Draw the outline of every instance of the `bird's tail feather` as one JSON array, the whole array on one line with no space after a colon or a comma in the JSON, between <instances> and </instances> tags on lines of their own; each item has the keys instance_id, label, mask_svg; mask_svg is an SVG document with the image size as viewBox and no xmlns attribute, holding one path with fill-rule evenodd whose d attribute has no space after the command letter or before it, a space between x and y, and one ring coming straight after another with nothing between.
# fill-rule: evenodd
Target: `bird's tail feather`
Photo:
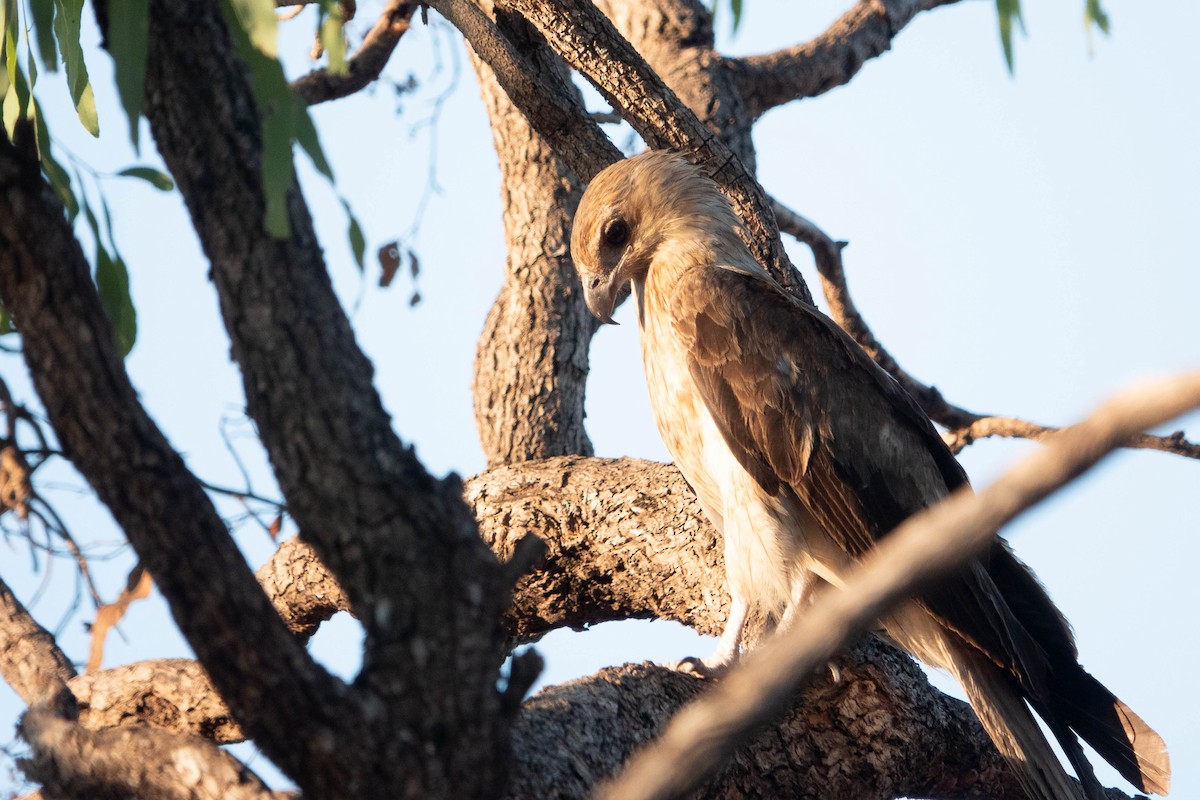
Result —
<instances>
[{"instance_id":1,"label":"bird's tail feather","mask_svg":"<svg viewBox=\"0 0 1200 800\"><path fill-rule=\"evenodd\" d=\"M1068 775L1037 723L1015 679L980 654L956 647L948 666L962 685L975 712L1000 753L1012 767L1032 800L1084 800L1083 790Z\"/></svg>"},{"instance_id":2,"label":"bird's tail feather","mask_svg":"<svg viewBox=\"0 0 1200 800\"><path fill-rule=\"evenodd\" d=\"M1072 729L1127 780L1143 792L1166 795L1170 789L1170 765L1166 746L1162 738L1134 712L1080 666L1074 664L1072 669L1054 676L1051 682L1049 708L1037 710L1044 716Z\"/></svg>"}]
</instances>

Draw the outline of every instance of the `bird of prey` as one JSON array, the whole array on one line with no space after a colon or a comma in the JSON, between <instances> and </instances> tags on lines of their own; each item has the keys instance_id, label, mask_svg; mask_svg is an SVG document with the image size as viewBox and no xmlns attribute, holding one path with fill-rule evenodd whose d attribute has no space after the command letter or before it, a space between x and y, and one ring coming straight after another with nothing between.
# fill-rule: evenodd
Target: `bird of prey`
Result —
<instances>
[{"instance_id":1,"label":"bird of prey","mask_svg":"<svg viewBox=\"0 0 1200 800\"><path fill-rule=\"evenodd\" d=\"M701 667L715 673L737 659L748 611L756 606L787 623L819 585L839 586L845 571L902 521L967 483L966 475L924 414L906 392L829 318L785 292L755 260L738 235L738 219L715 183L680 155L654 150L607 167L588 186L574 220L571 247L590 311L607 323L626 284L632 284L654 417L665 443L714 526L722 533L731 611L716 652ZM1078 742L1081 737L1140 791L1167 794L1170 769L1164 742L1146 723L1080 666L1069 626L1029 568L998 537L984 556L890 612L879 624L890 639L923 661L954 674L1000 753L1014 766L1029 796L1038 800L1103 800L1105 794ZM1060 743L1083 786L1072 783L1033 717L1031 707Z\"/></svg>"}]
</instances>

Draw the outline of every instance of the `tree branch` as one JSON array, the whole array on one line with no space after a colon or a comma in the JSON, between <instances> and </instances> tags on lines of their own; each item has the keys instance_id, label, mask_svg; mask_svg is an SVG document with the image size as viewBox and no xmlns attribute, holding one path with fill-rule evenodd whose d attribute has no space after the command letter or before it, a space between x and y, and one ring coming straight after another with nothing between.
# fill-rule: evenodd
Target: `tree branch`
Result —
<instances>
[{"instance_id":1,"label":"tree branch","mask_svg":"<svg viewBox=\"0 0 1200 800\"><path fill-rule=\"evenodd\" d=\"M646 63L642 57L590 1L553 2L549 0L507 0L502 4L525 17L560 56L587 78L614 108L622 115L652 148L668 148L688 153L698 163L704 166L729 198L745 228L740 233L758 262L789 290L808 304L812 302L810 293L782 247L776 222L765 193L727 144L706 127ZM531 117L533 124L540 127L539 120Z\"/></svg>"},{"instance_id":2,"label":"tree branch","mask_svg":"<svg viewBox=\"0 0 1200 800\"><path fill-rule=\"evenodd\" d=\"M995 436L1045 441L1062 429L1015 418L979 414L948 402L936 388L925 384L908 373L875 337L851 297L842 256L846 243L834 240L811 221L773 200L773 205L781 230L810 247L821 280L822 290L832 317L863 349L910 393L932 419L949 430L942 436L955 454L979 439ZM1186 440L1181 430L1168 436L1158 436L1141 433L1124 442L1123 447L1158 450L1200 460L1200 445Z\"/></svg>"},{"instance_id":3,"label":"tree branch","mask_svg":"<svg viewBox=\"0 0 1200 800\"><path fill-rule=\"evenodd\" d=\"M420 3L413 0L389 0L376 22L352 57L347 60L347 72L343 74L330 74L327 68L317 68L291 82L291 87L310 105L342 98L355 93L377 80L399 41L409 28L412 15Z\"/></svg>"},{"instance_id":4,"label":"tree branch","mask_svg":"<svg viewBox=\"0 0 1200 800\"><path fill-rule=\"evenodd\" d=\"M746 742L714 780L694 795L699 798L774 797L816 798L851 797L861 800L887 800L904 796L934 799L971 797L977 800L1012 800L1024 794L993 746L967 704L935 691L912 659L877 639L870 638L837 659L839 677L835 682L827 670L813 676L792 699L779 724ZM676 713L709 695L712 684L664 667L642 664L605 669L595 675L545 690L527 701L513 732L514 773L506 796L514 799L535 797L584 798L661 732Z\"/></svg>"},{"instance_id":5,"label":"tree branch","mask_svg":"<svg viewBox=\"0 0 1200 800\"><path fill-rule=\"evenodd\" d=\"M740 742L780 714L803 680L903 599L966 563L991 543L1000 527L1082 474L1134 434L1200 406L1200 375L1199 371L1130 391L1104 404L1091 417L1065 431L977 495L965 489L902 523L845 577L844 590L825 593L793 627L755 651L708 695L677 716L659 741L633 758L620 776L604 789L602 797L627 799L680 797L698 786L726 760Z\"/></svg>"},{"instance_id":6,"label":"tree branch","mask_svg":"<svg viewBox=\"0 0 1200 800\"><path fill-rule=\"evenodd\" d=\"M77 675L74 667L50 634L33 618L4 582L0 580L0 673L26 705L49 704L68 712L75 707L66 683Z\"/></svg>"},{"instance_id":7,"label":"tree branch","mask_svg":"<svg viewBox=\"0 0 1200 800\"><path fill-rule=\"evenodd\" d=\"M150 727L174 733L193 735L221 744L241 742L246 736L212 685L202 666L194 660L175 658L144 661L74 677L68 685L79 704L79 723L88 729L96 731L121 727Z\"/></svg>"},{"instance_id":8,"label":"tree branch","mask_svg":"<svg viewBox=\"0 0 1200 800\"><path fill-rule=\"evenodd\" d=\"M349 598L336 580L320 561L314 549L297 536L282 543L269 560L257 571L256 576L279 615L288 627L301 641L305 641L315 633L320 624L338 612L351 610Z\"/></svg>"},{"instance_id":9,"label":"tree branch","mask_svg":"<svg viewBox=\"0 0 1200 800\"><path fill-rule=\"evenodd\" d=\"M280 623L206 494L141 406L126 373L84 256L50 187L41 180L35 159L20 156L8 142L0 142L0 296L22 331L23 352L35 386L65 452L113 514L157 582L180 629L235 712L277 761L297 775L322 767L330 756L295 747L296 737L317 736L347 717L341 683L320 669Z\"/></svg>"},{"instance_id":10,"label":"tree branch","mask_svg":"<svg viewBox=\"0 0 1200 800\"><path fill-rule=\"evenodd\" d=\"M623 157L621 153L591 118L566 84L554 74L535 69L497 29L495 23L470 0L430 0L429 5L459 29L478 57L492 69L498 82L513 102L526 116L532 125L555 149L581 181L587 182L600 170Z\"/></svg>"},{"instance_id":11,"label":"tree branch","mask_svg":"<svg viewBox=\"0 0 1200 800\"><path fill-rule=\"evenodd\" d=\"M206 740L148 728L124 728L93 732L44 708L36 707L27 712L19 726L20 735L30 744L34 755L19 762L26 775L42 784L44 797L84 797L106 800L135 796L144 800L282 800L294 794L273 792L241 762Z\"/></svg>"},{"instance_id":12,"label":"tree branch","mask_svg":"<svg viewBox=\"0 0 1200 800\"><path fill-rule=\"evenodd\" d=\"M275 240L264 229L261 126L248 81L217 4L190 4L153 0L146 80L146 113L159 148L177 184L209 261L233 355L241 370L248 414L255 422L293 519L347 594L367 633L364 665L352 693L371 714L342 713L323 735L300 737L285 724L273 729L286 753L266 749L308 794L353 797L474 796L503 778L504 721L495 679L504 656L504 634L499 619L507 594L497 561L479 540L456 479L434 480L396 435L373 382L373 368L360 346L334 291L304 199L294 182L286 198L290 237ZM338 745L328 756L344 763L318 765L295 741L328 742L331 735ZM286 672L263 671L256 679L290 680Z\"/></svg>"},{"instance_id":13,"label":"tree branch","mask_svg":"<svg viewBox=\"0 0 1200 800\"><path fill-rule=\"evenodd\" d=\"M888 51L895 37L919 12L953 3L959 0L861 0L819 36L805 43L773 53L729 60L728 64L749 112L756 118L775 107L797 99L814 97L849 82L868 61Z\"/></svg>"}]
</instances>

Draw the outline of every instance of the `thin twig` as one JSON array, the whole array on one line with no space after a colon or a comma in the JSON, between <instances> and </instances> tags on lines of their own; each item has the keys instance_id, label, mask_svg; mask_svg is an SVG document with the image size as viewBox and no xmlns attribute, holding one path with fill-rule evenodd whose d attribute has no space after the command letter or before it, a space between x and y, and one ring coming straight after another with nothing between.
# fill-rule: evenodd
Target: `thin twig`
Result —
<instances>
[{"instance_id":1,"label":"thin twig","mask_svg":"<svg viewBox=\"0 0 1200 800\"><path fill-rule=\"evenodd\" d=\"M378 78L402 36L410 28L412 15L420 3L409 0L389 0L376 22L352 57L346 61L347 71L342 74L331 74L327 68L318 68L292 82L291 87L310 105L348 96L359 91L372 83Z\"/></svg>"},{"instance_id":2,"label":"thin twig","mask_svg":"<svg viewBox=\"0 0 1200 800\"><path fill-rule=\"evenodd\" d=\"M753 652L708 695L679 714L658 741L632 759L624 771L598 794L604 798L627 800L678 797L696 788L721 766L736 746L784 709L803 680L900 601L966 563L991 543L998 528L1079 476L1136 433L1200 406L1200 371L1125 392L1104 404L1089 419L1058 434L1046 447L1035 452L978 495L962 490L898 526L862 563L847 574L844 591L830 590L790 629Z\"/></svg>"},{"instance_id":3,"label":"thin twig","mask_svg":"<svg viewBox=\"0 0 1200 800\"><path fill-rule=\"evenodd\" d=\"M942 437L955 454L977 440L993 437L1023 438L1042 442L1063 429L1017 418L980 414L949 403L937 388L921 382L906 371L876 338L852 299L845 273L842 252L847 243L834 240L813 222L773 199L772 204L781 232L789 234L811 249L831 316L869 355L910 393L930 418L948 430ZM1182 430L1165 436L1140 433L1124 443L1122 447L1157 450L1200 460L1200 445L1185 439Z\"/></svg>"}]
</instances>

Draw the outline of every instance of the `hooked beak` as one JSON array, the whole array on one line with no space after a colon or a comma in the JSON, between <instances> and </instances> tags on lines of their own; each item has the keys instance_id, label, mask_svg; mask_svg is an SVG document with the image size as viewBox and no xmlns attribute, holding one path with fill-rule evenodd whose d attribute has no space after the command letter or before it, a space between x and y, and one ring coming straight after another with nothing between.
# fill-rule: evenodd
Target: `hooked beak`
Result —
<instances>
[{"instance_id":1,"label":"hooked beak","mask_svg":"<svg viewBox=\"0 0 1200 800\"><path fill-rule=\"evenodd\" d=\"M619 270L613 270L607 277L595 276L586 279L583 286L585 302L592 314L602 323L615 325L619 324L611 317L620 296L619 283L616 279Z\"/></svg>"}]
</instances>

